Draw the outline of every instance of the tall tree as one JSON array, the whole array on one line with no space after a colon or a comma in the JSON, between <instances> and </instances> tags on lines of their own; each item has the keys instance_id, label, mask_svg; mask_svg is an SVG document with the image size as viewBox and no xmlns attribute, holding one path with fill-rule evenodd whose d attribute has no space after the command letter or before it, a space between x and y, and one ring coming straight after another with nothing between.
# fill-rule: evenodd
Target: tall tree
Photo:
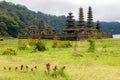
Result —
<instances>
[{"instance_id":1,"label":"tall tree","mask_svg":"<svg viewBox=\"0 0 120 80\"><path fill-rule=\"evenodd\" d=\"M18 23L13 19L15 18L5 15L0 15L0 28L3 32L3 30L7 32L10 36L15 37L17 37L18 30L19 26Z\"/></svg>"},{"instance_id":2,"label":"tall tree","mask_svg":"<svg viewBox=\"0 0 120 80\"><path fill-rule=\"evenodd\" d=\"M100 28L100 22L98 20L96 24L96 29L100 32L101 31Z\"/></svg>"},{"instance_id":3,"label":"tall tree","mask_svg":"<svg viewBox=\"0 0 120 80\"><path fill-rule=\"evenodd\" d=\"M3 36L8 36L8 33L6 32L7 28L6 23L2 22L0 22L0 35Z\"/></svg>"}]
</instances>

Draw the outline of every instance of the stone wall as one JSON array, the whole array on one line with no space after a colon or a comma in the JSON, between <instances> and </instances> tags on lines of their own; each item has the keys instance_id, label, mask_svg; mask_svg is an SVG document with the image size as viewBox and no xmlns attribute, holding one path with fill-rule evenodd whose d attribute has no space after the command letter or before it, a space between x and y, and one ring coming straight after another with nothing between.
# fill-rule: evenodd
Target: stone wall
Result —
<instances>
[{"instance_id":1,"label":"stone wall","mask_svg":"<svg viewBox=\"0 0 120 80\"><path fill-rule=\"evenodd\" d=\"M44 39L53 39L55 35L56 36L60 38L58 39L71 39L69 40L74 39L86 39L90 37L92 35L90 34L48 34L44 35L18 35L18 38L21 39L31 38L38 39L40 37ZM102 38L113 38L112 33L110 32L102 32L100 33L101 37Z\"/></svg>"}]
</instances>

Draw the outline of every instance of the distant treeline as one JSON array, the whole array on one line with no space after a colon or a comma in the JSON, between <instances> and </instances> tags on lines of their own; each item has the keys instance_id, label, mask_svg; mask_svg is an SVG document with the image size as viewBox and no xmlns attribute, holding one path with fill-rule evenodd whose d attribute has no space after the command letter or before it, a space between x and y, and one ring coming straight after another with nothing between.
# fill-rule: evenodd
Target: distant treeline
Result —
<instances>
[{"instance_id":1,"label":"distant treeline","mask_svg":"<svg viewBox=\"0 0 120 80\"><path fill-rule=\"evenodd\" d=\"M107 32L111 31L113 34L120 34L120 22L100 22L101 27L102 31Z\"/></svg>"},{"instance_id":2,"label":"distant treeline","mask_svg":"<svg viewBox=\"0 0 120 80\"><path fill-rule=\"evenodd\" d=\"M30 10L26 7L22 5L18 4L15 5L14 3L3 1L1 1L0 4L0 35L3 36L8 36L17 37L18 32L22 33L26 33L28 30L30 26L36 26L36 28L39 24L39 21L42 20L44 20L47 26L48 25L52 27L56 30L56 32L60 33L62 30L62 29L66 27L65 24L66 26L66 17L64 15L60 16L51 15L49 14L45 14L39 11L40 12L35 12ZM110 23L104 22L100 22L101 24L102 30L106 32L111 31L115 34L120 34L120 23L116 22L108 22Z\"/></svg>"}]
</instances>

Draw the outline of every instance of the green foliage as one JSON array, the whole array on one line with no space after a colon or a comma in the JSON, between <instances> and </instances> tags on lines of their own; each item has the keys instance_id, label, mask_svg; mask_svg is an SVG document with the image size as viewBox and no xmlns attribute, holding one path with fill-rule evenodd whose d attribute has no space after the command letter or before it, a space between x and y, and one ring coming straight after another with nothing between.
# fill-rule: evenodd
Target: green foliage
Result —
<instances>
[{"instance_id":1,"label":"green foliage","mask_svg":"<svg viewBox=\"0 0 120 80\"><path fill-rule=\"evenodd\" d=\"M52 47L55 48L67 48L72 47L72 43L71 45L70 41L64 41L56 40L58 41L53 41L53 43Z\"/></svg>"},{"instance_id":2,"label":"green foliage","mask_svg":"<svg viewBox=\"0 0 120 80\"><path fill-rule=\"evenodd\" d=\"M5 50L2 55L16 55L16 51L15 48L11 47L9 47L6 49Z\"/></svg>"},{"instance_id":3,"label":"green foliage","mask_svg":"<svg viewBox=\"0 0 120 80\"><path fill-rule=\"evenodd\" d=\"M106 51L107 53L107 45L103 45L102 47L105 53Z\"/></svg>"},{"instance_id":4,"label":"green foliage","mask_svg":"<svg viewBox=\"0 0 120 80\"><path fill-rule=\"evenodd\" d=\"M55 48L64 48L65 46L64 42L57 40L59 41L54 41L52 47Z\"/></svg>"},{"instance_id":5,"label":"green foliage","mask_svg":"<svg viewBox=\"0 0 120 80\"><path fill-rule=\"evenodd\" d=\"M21 50L25 50L30 48L30 45L26 42L28 41L24 41L20 40L18 42L18 48Z\"/></svg>"},{"instance_id":6,"label":"green foliage","mask_svg":"<svg viewBox=\"0 0 120 80\"><path fill-rule=\"evenodd\" d=\"M31 49L35 51L37 50L40 51L45 51L46 49L44 40L32 39L28 40L19 40L18 43L18 48L21 50L27 50Z\"/></svg>"},{"instance_id":7,"label":"green foliage","mask_svg":"<svg viewBox=\"0 0 120 80\"><path fill-rule=\"evenodd\" d=\"M4 39L4 38L0 36L0 41L3 41Z\"/></svg>"},{"instance_id":8,"label":"green foliage","mask_svg":"<svg viewBox=\"0 0 120 80\"><path fill-rule=\"evenodd\" d=\"M0 35L4 36L8 36L9 35L13 37L17 37L18 29L19 25L18 24L13 17L5 15L0 15Z\"/></svg>"},{"instance_id":9,"label":"green foliage","mask_svg":"<svg viewBox=\"0 0 120 80\"><path fill-rule=\"evenodd\" d=\"M25 50L17 50L17 55L15 56L0 56L0 75L1 73L0 79L3 80L21 80L19 79L26 80L107 80L119 80L120 66L120 39L102 39L102 42L100 42L101 38L100 40L95 40L96 45L95 46L96 50L97 49L94 53L95 54L91 54L87 52L86 51L89 45L87 41L85 40L83 40L77 41L78 46L77 51L80 54L84 56L85 57L74 57L73 54L73 48L51 48L52 43L53 45L53 40L46 40L46 46L49 50L41 52L38 51L31 54L31 50L29 49ZM12 39L7 40L5 39L4 41L0 42L0 52L2 52L9 46L18 47L18 39L16 39L10 40ZM66 68L64 72L67 77L62 77L60 73L57 71L59 73L57 73L53 71L53 67L54 65L58 65L58 70L60 69L62 68L60 67L66 65ZM48 63L48 62L52 64L51 66L51 70L50 75L46 73L45 64ZM102 51L103 45L106 45L107 47L107 52ZM20 70L20 66L18 65L24 65L24 66L23 70ZM58 74L57 77L51 75L53 74ZM34 67L36 64L38 67L36 70ZM18 70L16 71L15 72L15 67L18 67ZM21 40L28 42L28 40L27 39ZM26 65L29 67L27 71L26 69ZM3 70L4 65L6 68L6 70ZM11 71L8 70L9 67L11 67ZM33 68L33 71L31 71L31 68ZM112 76L113 77L108 77L108 76ZM115 76L112 75L114 74ZM109 75L108 73L109 71Z\"/></svg>"},{"instance_id":10,"label":"green foliage","mask_svg":"<svg viewBox=\"0 0 120 80\"><path fill-rule=\"evenodd\" d=\"M46 47L43 41L39 41L35 43L35 50L41 51L45 51L46 49Z\"/></svg>"},{"instance_id":11,"label":"green foliage","mask_svg":"<svg viewBox=\"0 0 120 80\"><path fill-rule=\"evenodd\" d=\"M4 22L0 22L0 35L4 36L8 36L8 33L6 32L7 28L6 24Z\"/></svg>"},{"instance_id":12,"label":"green foliage","mask_svg":"<svg viewBox=\"0 0 120 80\"><path fill-rule=\"evenodd\" d=\"M63 77L67 77L67 75L64 70L60 69L55 70L57 71L53 71L49 74L53 77L57 77L59 76Z\"/></svg>"},{"instance_id":13,"label":"green foliage","mask_svg":"<svg viewBox=\"0 0 120 80\"><path fill-rule=\"evenodd\" d=\"M89 38L100 39L101 39L101 33L98 31L92 30L88 33L92 35L89 36Z\"/></svg>"},{"instance_id":14,"label":"green foliage","mask_svg":"<svg viewBox=\"0 0 120 80\"><path fill-rule=\"evenodd\" d=\"M89 44L88 52L94 52L95 50L95 41L92 39L90 39L86 40L90 43Z\"/></svg>"},{"instance_id":15,"label":"green foliage","mask_svg":"<svg viewBox=\"0 0 120 80\"><path fill-rule=\"evenodd\" d=\"M71 45L70 41L60 41L58 37L56 35L54 38L52 47L55 48L67 48L72 47L72 43Z\"/></svg>"},{"instance_id":16,"label":"green foliage","mask_svg":"<svg viewBox=\"0 0 120 80\"><path fill-rule=\"evenodd\" d=\"M63 67L59 69L56 65L52 68L54 69L51 69L51 64L49 63L45 65L47 66L46 67L47 71L45 71L47 74L53 77L58 77L59 76L63 77L67 77L66 73L65 72L65 68L67 67L63 66Z\"/></svg>"},{"instance_id":17,"label":"green foliage","mask_svg":"<svg viewBox=\"0 0 120 80\"><path fill-rule=\"evenodd\" d=\"M72 45L70 41L66 41L64 42L65 44L66 49L67 48L72 47Z\"/></svg>"},{"instance_id":18,"label":"green foliage","mask_svg":"<svg viewBox=\"0 0 120 80\"><path fill-rule=\"evenodd\" d=\"M39 24L39 22L41 19L45 21L47 25L53 26L57 31L55 32L59 32L63 30L62 29L65 27L66 17L64 16L55 16L47 14L45 14L41 12L37 12L37 13L33 11L30 10L24 6L19 4L15 5L16 4L4 1L1 1L0 4L0 14L4 14L9 15L15 19L15 21L17 21L19 25L19 32L22 33L26 33L24 32L28 31L29 26L33 25L38 26Z\"/></svg>"},{"instance_id":19,"label":"green foliage","mask_svg":"<svg viewBox=\"0 0 120 80\"><path fill-rule=\"evenodd\" d=\"M30 39L28 42L28 43L30 46L34 46L36 42L34 39Z\"/></svg>"}]
</instances>

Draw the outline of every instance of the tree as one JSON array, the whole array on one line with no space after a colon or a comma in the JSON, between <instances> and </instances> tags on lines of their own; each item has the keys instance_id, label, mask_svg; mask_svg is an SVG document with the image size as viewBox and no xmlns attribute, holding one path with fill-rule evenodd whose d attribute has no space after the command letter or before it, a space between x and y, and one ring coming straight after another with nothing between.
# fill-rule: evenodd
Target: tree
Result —
<instances>
[{"instance_id":1,"label":"tree","mask_svg":"<svg viewBox=\"0 0 120 80\"><path fill-rule=\"evenodd\" d=\"M98 20L96 24L96 28L100 33L100 22Z\"/></svg>"},{"instance_id":2,"label":"tree","mask_svg":"<svg viewBox=\"0 0 120 80\"><path fill-rule=\"evenodd\" d=\"M0 35L7 36L9 34L6 33L7 27L5 23L4 22L0 22Z\"/></svg>"},{"instance_id":3,"label":"tree","mask_svg":"<svg viewBox=\"0 0 120 80\"><path fill-rule=\"evenodd\" d=\"M18 30L19 26L17 21L15 21L13 17L5 15L0 15L0 29L2 33L1 35L4 35L3 32L6 33L7 33L11 36L13 37L17 37Z\"/></svg>"}]
</instances>

